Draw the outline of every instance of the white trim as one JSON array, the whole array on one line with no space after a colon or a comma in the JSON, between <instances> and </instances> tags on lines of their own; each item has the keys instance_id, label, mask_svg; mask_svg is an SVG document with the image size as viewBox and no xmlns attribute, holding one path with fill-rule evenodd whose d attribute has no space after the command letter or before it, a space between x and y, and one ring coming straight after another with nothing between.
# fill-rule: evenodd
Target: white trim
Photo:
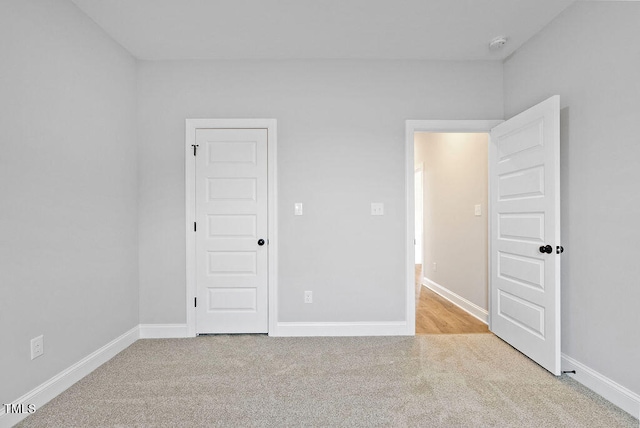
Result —
<instances>
[{"instance_id":1,"label":"white trim","mask_svg":"<svg viewBox=\"0 0 640 428\"><path fill-rule=\"evenodd\" d=\"M185 155L185 239L186 263L186 317L187 333L189 337L196 337L195 312L195 306L190 304L194 301L196 294L196 274L195 247L196 243L193 228L193 224L196 212L195 205L195 156L192 155L192 148L190 144L195 144L196 132L197 125L188 119L186 120Z\"/></svg>"},{"instance_id":2,"label":"white trim","mask_svg":"<svg viewBox=\"0 0 640 428\"><path fill-rule=\"evenodd\" d=\"M492 128L503 122L503 120L407 120L405 126L405 176L406 224L405 267L406 299L406 326L408 335L415 335L415 258L413 241L415 237L414 224L415 211L414 202L414 171L415 167L414 138L415 132L490 132ZM489 247L489 268L491 265L491 252ZM491 232L489 224L489 237ZM489 316L489 327L491 320ZM489 212L489 206L486 211Z\"/></svg>"},{"instance_id":3,"label":"white trim","mask_svg":"<svg viewBox=\"0 0 640 428\"><path fill-rule=\"evenodd\" d=\"M406 222L405 229L406 233L405 254L405 281L406 287L405 291L406 307L405 311L406 315L405 321L408 335L415 335L415 321L416 317L415 300L415 248L414 244L415 234L415 170L414 136L415 130L414 121L406 121L405 136L405 198Z\"/></svg>"},{"instance_id":4,"label":"white trim","mask_svg":"<svg viewBox=\"0 0 640 428\"><path fill-rule=\"evenodd\" d=\"M576 374L567 374L571 377L604 398L636 418L640 419L640 395L635 393L598 372L589 367L562 353L562 371L576 370Z\"/></svg>"},{"instance_id":5,"label":"white trim","mask_svg":"<svg viewBox=\"0 0 640 428\"><path fill-rule=\"evenodd\" d=\"M398 321L396 322L279 322L277 325L277 334L270 334L270 336L289 337L333 336L394 336L411 335L405 321Z\"/></svg>"},{"instance_id":6,"label":"white trim","mask_svg":"<svg viewBox=\"0 0 640 428\"><path fill-rule=\"evenodd\" d=\"M186 324L140 324L140 332L139 337L142 339L173 338L182 338L189 337L188 329Z\"/></svg>"},{"instance_id":7,"label":"white trim","mask_svg":"<svg viewBox=\"0 0 640 428\"><path fill-rule=\"evenodd\" d=\"M422 277L422 285L428 288L466 312L479 320L485 324L488 324L489 314L488 316L488 311L463 297L451 291L445 287L426 277Z\"/></svg>"},{"instance_id":8,"label":"white trim","mask_svg":"<svg viewBox=\"0 0 640 428\"><path fill-rule=\"evenodd\" d=\"M492 128L504 122L501 118L500 120L407 120L406 125L407 129L411 129L414 133L417 132L461 133L486 133L490 132Z\"/></svg>"},{"instance_id":9,"label":"white trim","mask_svg":"<svg viewBox=\"0 0 640 428\"><path fill-rule=\"evenodd\" d=\"M268 279L268 292L269 334L274 336L277 331L278 301L278 235L277 202L278 198L277 187L277 119L186 119L185 140L185 198L186 220L185 226L186 256L186 319L187 337L196 337L195 308L192 304L196 295L195 265L195 253L188 249L195 249L195 237L193 233L193 224L195 216L195 185L194 181L195 167L195 159L191 145L195 140L196 129L202 128L211 129L222 128L245 129L267 129L268 143L267 155L268 161L268 263L269 270Z\"/></svg>"},{"instance_id":10,"label":"white trim","mask_svg":"<svg viewBox=\"0 0 640 428\"><path fill-rule=\"evenodd\" d=\"M278 199L277 166L277 122L275 119L265 120L268 134L268 226L269 230L268 237L268 247L269 253L268 260L269 302L268 306L269 316L269 331L277 332L278 308L278 235Z\"/></svg>"},{"instance_id":11,"label":"white trim","mask_svg":"<svg viewBox=\"0 0 640 428\"><path fill-rule=\"evenodd\" d=\"M61 393L135 342L139 337L139 326L136 326L100 348L38 386L12 402L11 404L32 404L36 406L36 411L41 407ZM0 427L9 427L16 424L29 415L27 413L15 414L6 414L4 406L0 406Z\"/></svg>"}]
</instances>

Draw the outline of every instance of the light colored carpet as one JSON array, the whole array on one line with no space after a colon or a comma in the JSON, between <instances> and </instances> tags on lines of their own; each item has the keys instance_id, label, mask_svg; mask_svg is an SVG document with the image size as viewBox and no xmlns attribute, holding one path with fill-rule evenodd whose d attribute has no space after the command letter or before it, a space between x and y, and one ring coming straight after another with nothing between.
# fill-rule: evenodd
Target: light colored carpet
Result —
<instances>
[{"instance_id":1,"label":"light colored carpet","mask_svg":"<svg viewBox=\"0 0 640 428\"><path fill-rule=\"evenodd\" d=\"M23 421L22 427L165 426L180 427L223 426L234 427L339 426L507 427L639 427L637 420L567 377L556 378L491 334L473 335L434 335L409 337L309 338L271 338L259 335L212 336L184 339L140 340Z\"/></svg>"}]
</instances>

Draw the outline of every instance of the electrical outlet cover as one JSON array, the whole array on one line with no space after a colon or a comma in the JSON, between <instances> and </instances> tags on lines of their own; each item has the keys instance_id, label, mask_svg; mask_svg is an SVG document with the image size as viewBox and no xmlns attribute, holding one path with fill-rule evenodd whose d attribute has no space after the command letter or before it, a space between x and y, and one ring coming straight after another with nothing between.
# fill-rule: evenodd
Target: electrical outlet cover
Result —
<instances>
[{"instance_id":1,"label":"electrical outlet cover","mask_svg":"<svg viewBox=\"0 0 640 428\"><path fill-rule=\"evenodd\" d=\"M44 350L43 335L41 335L31 340L31 358L32 360L44 354Z\"/></svg>"},{"instance_id":2,"label":"electrical outlet cover","mask_svg":"<svg viewBox=\"0 0 640 428\"><path fill-rule=\"evenodd\" d=\"M380 216L384 215L384 203L371 203L371 215L376 216Z\"/></svg>"}]
</instances>

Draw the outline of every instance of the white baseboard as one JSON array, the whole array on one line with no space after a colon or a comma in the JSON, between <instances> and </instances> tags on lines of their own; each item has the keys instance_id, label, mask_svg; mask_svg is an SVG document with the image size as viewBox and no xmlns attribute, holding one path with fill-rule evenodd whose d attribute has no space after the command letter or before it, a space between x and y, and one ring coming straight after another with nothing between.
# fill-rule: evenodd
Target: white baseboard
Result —
<instances>
[{"instance_id":1,"label":"white baseboard","mask_svg":"<svg viewBox=\"0 0 640 428\"><path fill-rule=\"evenodd\" d=\"M562 371L576 370L576 374L567 374L571 377L593 391L640 420L640 396L598 372L566 355L562 353Z\"/></svg>"},{"instance_id":2,"label":"white baseboard","mask_svg":"<svg viewBox=\"0 0 640 428\"><path fill-rule=\"evenodd\" d=\"M276 331L270 331L268 335L278 337L300 337L323 336L397 336L410 335L405 321L399 321L397 322L278 322Z\"/></svg>"},{"instance_id":3,"label":"white baseboard","mask_svg":"<svg viewBox=\"0 0 640 428\"><path fill-rule=\"evenodd\" d=\"M51 378L45 382L11 403L11 404L16 405L22 404L26 407L29 403L35 405L36 410L41 407L81 379L125 349L136 341L139 336L139 326L136 326L120 336L61 372ZM16 424L28 416L28 413L6 413L4 405L0 409L0 427L10 427Z\"/></svg>"},{"instance_id":4,"label":"white baseboard","mask_svg":"<svg viewBox=\"0 0 640 428\"><path fill-rule=\"evenodd\" d=\"M173 338L184 338L188 337L187 324L140 324L140 339Z\"/></svg>"},{"instance_id":5,"label":"white baseboard","mask_svg":"<svg viewBox=\"0 0 640 428\"><path fill-rule=\"evenodd\" d=\"M422 284L433 291L457 306L484 323L488 325L488 311L464 298L424 276Z\"/></svg>"}]
</instances>

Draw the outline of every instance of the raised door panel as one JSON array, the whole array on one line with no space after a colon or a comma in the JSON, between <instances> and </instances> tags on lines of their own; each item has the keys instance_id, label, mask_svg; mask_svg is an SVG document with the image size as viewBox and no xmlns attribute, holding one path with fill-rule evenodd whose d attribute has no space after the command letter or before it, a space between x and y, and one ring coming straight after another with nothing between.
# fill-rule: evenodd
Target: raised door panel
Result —
<instances>
[{"instance_id":1,"label":"raised door panel","mask_svg":"<svg viewBox=\"0 0 640 428\"><path fill-rule=\"evenodd\" d=\"M490 146L491 264L490 286L491 292L491 328L494 333L556 375L560 373L560 255L541 253L540 247L548 244L555 248L559 243L560 232L559 169L559 97L551 98L492 129Z\"/></svg>"},{"instance_id":2,"label":"raised door panel","mask_svg":"<svg viewBox=\"0 0 640 428\"><path fill-rule=\"evenodd\" d=\"M267 153L268 145L266 129L197 129L196 142L202 155L196 159L196 213L198 228L196 239L196 285L198 301L203 303L196 308L196 333L263 333L268 331L268 260L267 247L258 245L258 239L268 239L267 228Z\"/></svg>"}]
</instances>

